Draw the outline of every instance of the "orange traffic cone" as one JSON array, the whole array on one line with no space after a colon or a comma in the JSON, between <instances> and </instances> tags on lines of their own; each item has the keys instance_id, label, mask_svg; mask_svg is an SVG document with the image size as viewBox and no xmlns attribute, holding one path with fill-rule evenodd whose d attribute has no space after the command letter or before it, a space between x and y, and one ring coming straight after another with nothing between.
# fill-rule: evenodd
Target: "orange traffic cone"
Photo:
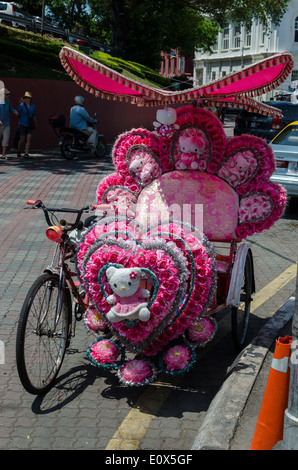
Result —
<instances>
[{"instance_id":1,"label":"orange traffic cone","mask_svg":"<svg viewBox=\"0 0 298 470\"><path fill-rule=\"evenodd\" d=\"M289 365L289 360L291 353L291 349L292 337L288 336L284 338L279 338L276 342L271 368L269 374L265 391L254 434L252 441L250 450L271 450L279 441L283 439L283 435L284 413L288 405L289 383L290 378Z\"/></svg>"}]
</instances>

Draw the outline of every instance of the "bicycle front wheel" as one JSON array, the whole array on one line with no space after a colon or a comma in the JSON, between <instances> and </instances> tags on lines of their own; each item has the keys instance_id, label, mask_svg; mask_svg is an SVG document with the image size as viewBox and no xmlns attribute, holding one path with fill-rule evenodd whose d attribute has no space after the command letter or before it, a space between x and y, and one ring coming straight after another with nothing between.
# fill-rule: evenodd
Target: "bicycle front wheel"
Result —
<instances>
[{"instance_id":1,"label":"bicycle front wheel","mask_svg":"<svg viewBox=\"0 0 298 470\"><path fill-rule=\"evenodd\" d=\"M59 279L57 275L46 273L37 278L31 287L27 295L22 308L18 325L16 344L16 360L19 377L24 388L30 393L39 395L47 392L52 386L62 364L64 356L70 336L71 326L71 300L68 288L61 289L59 286Z\"/></svg>"}]
</instances>

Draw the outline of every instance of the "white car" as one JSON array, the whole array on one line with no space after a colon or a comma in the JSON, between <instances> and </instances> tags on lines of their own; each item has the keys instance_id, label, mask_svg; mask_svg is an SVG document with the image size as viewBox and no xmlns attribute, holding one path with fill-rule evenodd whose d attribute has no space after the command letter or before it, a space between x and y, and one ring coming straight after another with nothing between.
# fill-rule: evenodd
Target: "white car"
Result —
<instances>
[{"instance_id":1,"label":"white car","mask_svg":"<svg viewBox=\"0 0 298 470\"><path fill-rule=\"evenodd\" d=\"M17 21L17 18L22 18L26 19L26 15L25 14L21 12L20 7L19 5L13 2L4 2L0 1L0 14L7 15L9 15L15 17L15 20L9 17L6 18L0 17L0 23L17 28L26 29L26 25L24 23L20 22Z\"/></svg>"},{"instance_id":2,"label":"white car","mask_svg":"<svg viewBox=\"0 0 298 470\"><path fill-rule=\"evenodd\" d=\"M276 162L276 169L271 178L271 180L284 186L286 189L289 196L298 196L298 121L294 121L283 129L269 144L273 150Z\"/></svg>"}]
</instances>

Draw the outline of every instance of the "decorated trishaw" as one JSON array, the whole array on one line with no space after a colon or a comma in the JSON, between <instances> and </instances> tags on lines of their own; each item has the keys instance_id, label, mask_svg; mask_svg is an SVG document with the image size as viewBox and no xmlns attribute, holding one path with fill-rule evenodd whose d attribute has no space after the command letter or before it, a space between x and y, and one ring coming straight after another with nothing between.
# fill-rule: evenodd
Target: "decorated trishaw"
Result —
<instances>
[{"instance_id":1,"label":"decorated trishaw","mask_svg":"<svg viewBox=\"0 0 298 470\"><path fill-rule=\"evenodd\" d=\"M84 320L87 329L94 335L86 353L92 364L104 369L115 370L121 382L128 385L143 385L153 381L160 372L173 375L188 371L196 362L197 351L210 343L217 333L217 311L230 307L233 344L239 350L245 343L252 297L255 290L253 255L246 238L269 228L283 215L287 198L285 188L269 180L276 166L272 149L264 140L250 135L227 138L220 120L202 104L240 107L270 116L280 116L280 111L253 98L275 88L287 78L293 66L291 55L287 53L278 54L204 86L178 92L168 92L148 87L133 81L78 51L65 47L60 54L62 64L73 79L87 91L101 98L132 103L137 105L159 107L151 129L135 128L120 134L111 150L115 171L99 182L96 195L98 215L90 226L84 230L76 251L76 269L87 303Z\"/></svg>"},{"instance_id":2,"label":"decorated trishaw","mask_svg":"<svg viewBox=\"0 0 298 470\"><path fill-rule=\"evenodd\" d=\"M207 86L181 92L169 93L144 87L125 78L77 52L64 48L61 52L62 63L73 79L89 92L104 98L128 101L141 105L160 106L152 130L135 128L119 136L114 145L112 155L115 171L100 182L97 191L97 203L107 209L107 216L97 221L84 234L77 252L77 267L81 282L91 302L85 316L85 325L97 336L88 349L89 361L100 367L117 369L120 380L127 384L139 385L153 380L159 371L175 375L187 371L196 361L196 348L202 348L212 340L217 328L215 312L229 305L232 309L232 323L233 337L236 347L243 346L247 329L250 305L255 288L252 251L245 241L246 237L270 228L282 215L286 204L286 192L282 187L270 181L275 165L273 152L265 141L250 135L244 135L227 140L220 120L210 111L194 104L207 98L210 105L235 101L258 112L276 115L280 112L250 98L277 87L291 71L292 61L289 54L279 54ZM107 331L113 334L112 338L105 337ZM135 357L126 357L126 352L133 353ZM170 105L185 104L175 109Z\"/></svg>"}]
</instances>

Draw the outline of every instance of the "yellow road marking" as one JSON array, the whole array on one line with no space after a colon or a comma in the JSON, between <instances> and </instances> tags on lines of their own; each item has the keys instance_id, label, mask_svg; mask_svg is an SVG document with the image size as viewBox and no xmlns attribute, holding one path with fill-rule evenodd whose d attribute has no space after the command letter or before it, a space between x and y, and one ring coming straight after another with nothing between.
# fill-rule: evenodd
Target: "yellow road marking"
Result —
<instances>
[{"instance_id":1,"label":"yellow road marking","mask_svg":"<svg viewBox=\"0 0 298 470\"><path fill-rule=\"evenodd\" d=\"M158 411L171 392L171 390L163 389L156 389L152 394L152 388L148 387L140 397L136 405L128 414L108 444L105 450L137 450L140 443L139 441L144 437L153 418L157 415Z\"/></svg>"},{"instance_id":2,"label":"yellow road marking","mask_svg":"<svg viewBox=\"0 0 298 470\"><path fill-rule=\"evenodd\" d=\"M295 263L291 265L283 272L272 281L265 286L259 291L253 295L253 301L251 305L251 310L254 311L272 297L279 291L294 278L297 274L297 264Z\"/></svg>"},{"instance_id":3,"label":"yellow road marking","mask_svg":"<svg viewBox=\"0 0 298 470\"><path fill-rule=\"evenodd\" d=\"M136 404L130 411L107 445L106 450L137 450L140 444L140 440L144 437L153 419L157 414L159 410L174 388L179 384L181 377L176 377L175 384L165 384L156 382L150 385L140 397ZM295 263L287 268L287 269L254 295L252 304L253 310L257 309L279 291L295 277L297 273L297 264ZM211 344L212 347L224 337L230 329L229 316L225 316L220 323L217 334ZM198 353L198 358L203 356L209 349L208 347ZM152 394L152 386L156 388Z\"/></svg>"}]
</instances>

